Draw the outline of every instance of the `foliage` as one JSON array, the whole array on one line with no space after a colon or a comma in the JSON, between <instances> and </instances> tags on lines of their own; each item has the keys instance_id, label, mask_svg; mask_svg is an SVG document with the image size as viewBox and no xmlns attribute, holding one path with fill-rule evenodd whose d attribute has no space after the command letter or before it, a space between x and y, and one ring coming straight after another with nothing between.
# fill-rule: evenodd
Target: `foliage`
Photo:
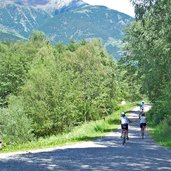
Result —
<instances>
[{"instance_id":1,"label":"foliage","mask_svg":"<svg viewBox=\"0 0 171 171\"><path fill-rule=\"evenodd\" d=\"M38 139L34 139L33 141L22 144L12 145L4 146L6 147L2 149L1 152L8 152L25 150L38 149L42 148L53 147L59 145L69 144L70 143L83 141L88 140L92 140L100 137L104 135L108 132L112 131L118 128L119 126L119 120L121 111L126 111L124 110L131 109L129 108L134 106L134 104L132 103L127 103L129 104L120 107L119 110L115 111L112 115L107 116L105 119L101 119L96 121L92 121L84 123L81 125L76 127L70 131L69 132L65 132L61 134L43 137L39 137Z\"/></svg>"},{"instance_id":2,"label":"foliage","mask_svg":"<svg viewBox=\"0 0 171 171\"><path fill-rule=\"evenodd\" d=\"M31 66L32 61L35 57L35 54L38 53L40 47L47 44L47 42L45 38L42 33L35 33L31 36L31 40L28 42L7 43L0 43L0 102L3 107L7 105L6 99L10 94L14 94L17 95L17 94L20 90L20 88L24 83L27 78L27 74ZM37 37L36 39L33 37Z\"/></svg>"},{"instance_id":3,"label":"foliage","mask_svg":"<svg viewBox=\"0 0 171 171\"><path fill-rule=\"evenodd\" d=\"M3 141L7 144L16 143L22 143L36 137L47 136L69 131L74 127L89 121L101 119L112 113L113 109L117 110L119 102L129 97L128 96L129 87L126 82L122 82L124 79L124 72L123 68L119 68L117 63L106 53L102 47L102 43L98 40L94 40L87 42L83 40L77 43L72 39L68 45L66 45L59 43L53 46L49 43L43 33L35 31L28 42L6 43L0 43L0 48L1 58L0 69L1 73L0 78L0 88L1 104L2 108L1 113ZM4 117L8 117L5 121ZM15 126L15 130L11 129Z\"/></svg>"},{"instance_id":4,"label":"foliage","mask_svg":"<svg viewBox=\"0 0 171 171\"><path fill-rule=\"evenodd\" d=\"M170 9L171 5L171 1L167 0L156 0L152 1L140 0L132 0L136 8L138 4L143 7L144 7L145 11L142 16L138 10L136 15L141 15L141 17L138 17L136 21L129 25L126 32L125 43L125 58L121 61L127 69L128 73L134 75L135 77L141 85L141 93L145 93L154 104L152 109L149 114L149 120L153 125L158 125L162 129L161 134L168 133L166 128L170 127L170 123L171 99L171 61L171 43L170 39L171 31L171 26L170 28L171 20L171 13ZM166 126L162 126L163 123Z\"/></svg>"},{"instance_id":5,"label":"foliage","mask_svg":"<svg viewBox=\"0 0 171 171\"><path fill-rule=\"evenodd\" d=\"M66 52L63 53L61 57L59 53L53 53L53 49L45 47L42 47L34 61L32 68L29 72L29 78L23 87L20 96L24 99L24 108L29 117L33 118L34 124L34 132L38 135L46 135L57 132L61 132L71 128L76 125L85 121L94 120L98 119L102 116L110 113L112 109L112 98L114 98L114 78L113 72L115 69L115 65L112 60L108 58L101 52L102 50L101 45L97 42L93 42L74 49L67 48Z\"/></svg>"},{"instance_id":6,"label":"foliage","mask_svg":"<svg viewBox=\"0 0 171 171\"><path fill-rule=\"evenodd\" d=\"M170 82L164 90L163 90L161 95L159 99L158 98L154 104L154 106L150 112L149 117L152 123L155 125L159 124L162 120L166 120L166 124L170 125L170 121L169 117L171 116L170 114L171 108L171 91L170 86L171 88L171 84Z\"/></svg>"},{"instance_id":7,"label":"foliage","mask_svg":"<svg viewBox=\"0 0 171 171\"><path fill-rule=\"evenodd\" d=\"M155 126L153 124L149 126L153 128L150 131L151 134L154 139L162 145L167 146L165 147L171 148L171 133L170 135L171 129L170 125L171 123L171 118L170 116L166 118L160 122L161 123Z\"/></svg>"},{"instance_id":8,"label":"foliage","mask_svg":"<svg viewBox=\"0 0 171 171\"><path fill-rule=\"evenodd\" d=\"M168 10L170 2L168 0L168 5L164 5L162 0L161 4L157 3L157 4L149 13L144 19L145 21L145 25L142 24L141 21L134 22L132 25L130 25L127 31L127 36L125 40L127 42L125 48L127 51L127 56L125 60L125 63L128 68L134 68L134 73L137 72L142 82L142 92L147 93L151 100L157 99L161 94L161 90L164 89L170 79L170 63L171 65L170 58L170 44L169 39L165 39L170 31L169 22L170 21L168 17L169 10ZM158 13L158 17L156 17L156 13ZM160 22L160 28L158 26ZM161 18L160 14L162 16L162 20Z\"/></svg>"},{"instance_id":9,"label":"foliage","mask_svg":"<svg viewBox=\"0 0 171 171\"><path fill-rule=\"evenodd\" d=\"M22 104L21 106L21 101L19 100L15 97L11 97L10 99L10 103L14 103L15 100L15 105L9 106L8 110L4 108L0 110L0 123L2 135L3 144L6 145L12 145L25 143L29 141L33 140L32 127L31 129L32 121L32 120L27 117L25 113L23 113Z\"/></svg>"},{"instance_id":10,"label":"foliage","mask_svg":"<svg viewBox=\"0 0 171 171\"><path fill-rule=\"evenodd\" d=\"M130 0L133 5L134 5L135 9L135 18L138 20L142 20L145 14L152 8L156 1L157 0Z\"/></svg>"}]
</instances>

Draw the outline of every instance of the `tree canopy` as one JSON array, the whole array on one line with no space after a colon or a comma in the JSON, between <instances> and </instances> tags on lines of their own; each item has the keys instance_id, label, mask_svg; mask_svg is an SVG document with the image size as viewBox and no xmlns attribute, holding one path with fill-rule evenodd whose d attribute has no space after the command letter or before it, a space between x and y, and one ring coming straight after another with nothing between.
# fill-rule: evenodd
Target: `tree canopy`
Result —
<instances>
[{"instance_id":1,"label":"tree canopy","mask_svg":"<svg viewBox=\"0 0 171 171\"><path fill-rule=\"evenodd\" d=\"M88 121L100 119L112 113L113 110L116 109L121 100L129 98L128 93L129 86L126 81L122 82L124 79L124 69L119 67L116 61L107 54L99 40L93 40L88 42L84 40L76 43L73 39L67 46L60 42L52 46L43 33L35 31L28 42L4 43L0 43L0 69L1 73L0 78L0 85L1 109L0 113L1 129L4 141L8 144L12 143L20 143L28 141L35 137L45 136L60 133L71 130L73 127Z\"/></svg>"},{"instance_id":2,"label":"tree canopy","mask_svg":"<svg viewBox=\"0 0 171 171\"><path fill-rule=\"evenodd\" d=\"M122 61L127 69L128 69L128 73L132 75L136 79L140 81L141 87L140 89L142 93L146 94L149 98L155 105L151 111L151 119L155 125L161 123L166 122L166 126L171 120L170 112L171 100L170 86L171 84L171 40L170 42L171 28L170 26L171 22L171 10L170 12L171 4L171 0L156 0L152 1L140 0L136 0L132 1L135 6L135 10L138 6L139 11L136 11L137 19L136 21L130 24L126 31L125 44L124 51L125 49L125 58L122 59ZM143 7L143 11L143 15L141 15L141 7Z\"/></svg>"}]
</instances>

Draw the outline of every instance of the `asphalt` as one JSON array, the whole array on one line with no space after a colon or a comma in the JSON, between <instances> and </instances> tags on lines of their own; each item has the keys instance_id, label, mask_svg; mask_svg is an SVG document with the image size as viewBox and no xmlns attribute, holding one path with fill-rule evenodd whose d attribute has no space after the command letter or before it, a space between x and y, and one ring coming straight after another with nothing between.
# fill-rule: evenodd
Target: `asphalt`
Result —
<instances>
[{"instance_id":1,"label":"asphalt","mask_svg":"<svg viewBox=\"0 0 171 171\"><path fill-rule=\"evenodd\" d=\"M120 128L117 132L112 132L106 136L101 138L94 141L84 142L66 146L42 150L36 150L28 152L8 153L4 154L0 153L0 171L141 171L159 171L157 170L166 171L171 171L171 150L160 146L155 143L150 137L146 130L145 135L145 139L141 139L138 118L138 108L136 108L132 111L128 111L128 115L132 122L130 123L129 130L129 135L130 139L126 143L125 145L122 145L122 141L120 137ZM149 105L145 105L145 112L151 107Z\"/></svg>"}]
</instances>

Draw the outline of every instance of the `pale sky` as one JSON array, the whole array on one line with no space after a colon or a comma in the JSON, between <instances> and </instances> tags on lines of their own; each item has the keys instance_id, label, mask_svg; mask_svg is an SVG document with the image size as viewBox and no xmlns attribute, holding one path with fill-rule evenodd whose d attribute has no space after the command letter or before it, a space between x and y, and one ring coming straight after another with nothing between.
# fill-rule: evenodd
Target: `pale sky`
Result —
<instances>
[{"instance_id":1,"label":"pale sky","mask_svg":"<svg viewBox=\"0 0 171 171\"><path fill-rule=\"evenodd\" d=\"M130 1L131 0L81 0L91 5L103 5L108 7L109 8L125 13L133 17L135 16L134 13L134 9L131 4Z\"/></svg>"}]
</instances>

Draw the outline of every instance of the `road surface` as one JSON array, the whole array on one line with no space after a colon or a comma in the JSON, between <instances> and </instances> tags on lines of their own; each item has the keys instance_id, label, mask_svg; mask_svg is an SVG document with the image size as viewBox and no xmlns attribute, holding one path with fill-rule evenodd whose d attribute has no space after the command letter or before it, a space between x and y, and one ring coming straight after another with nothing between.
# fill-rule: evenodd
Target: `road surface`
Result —
<instances>
[{"instance_id":1,"label":"road surface","mask_svg":"<svg viewBox=\"0 0 171 171\"><path fill-rule=\"evenodd\" d=\"M120 130L117 132L113 132L103 138L92 141L70 145L53 149L49 149L41 151L40 150L27 152L0 154L0 171L65 171L141 171L161 171L171 171L171 150L169 150L156 144L146 133L145 139L141 139L140 134L140 130L138 120L138 116L137 112L138 108L134 109L136 110L130 112L129 117L132 121L129 128L129 133L130 140L123 146L121 143L120 134ZM149 105L146 105L144 110L148 110Z\"/></svg>"}]
</instances>

